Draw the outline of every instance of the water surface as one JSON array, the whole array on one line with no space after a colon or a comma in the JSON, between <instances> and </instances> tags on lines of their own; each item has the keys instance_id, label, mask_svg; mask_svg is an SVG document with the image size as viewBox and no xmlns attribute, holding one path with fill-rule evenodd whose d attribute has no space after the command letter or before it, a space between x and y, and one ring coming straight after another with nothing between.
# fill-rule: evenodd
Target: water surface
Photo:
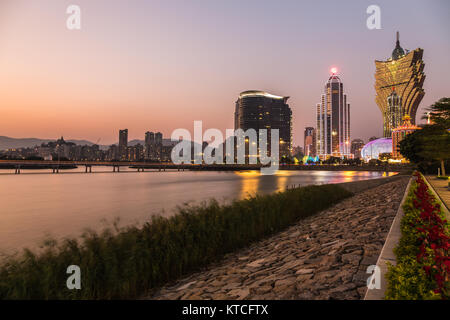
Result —
<instances>
[{"instance_id":1,"label":"water surface","mask_svg":"<svg viewBox=\"0 0 450 320\"><path fill-rule=\"evenodd\" d=\"M105 225L104 221L110 222L119 217L122 225L146 222L151 215L158 214L168 216L174 213L177 205L197 203L213 198L223 202L244 198L257 193L268 193L284 190L286 186L336 183L377 178L387 175L379 172L327 171L280 171L275 175L261 175L256 171L234 172L218 172L166 171L128 172L112 173L110 168L94 168L91 174L84 173L84 168L69 171L71 173L48 174L38 170L28 170L19 175L9 174L12 170L0 170L0 251L8 251L25 247L36 247L47 234L57 238L69 236L79 236L86 227L99 231Z\"/></svg>"}]
</instances>

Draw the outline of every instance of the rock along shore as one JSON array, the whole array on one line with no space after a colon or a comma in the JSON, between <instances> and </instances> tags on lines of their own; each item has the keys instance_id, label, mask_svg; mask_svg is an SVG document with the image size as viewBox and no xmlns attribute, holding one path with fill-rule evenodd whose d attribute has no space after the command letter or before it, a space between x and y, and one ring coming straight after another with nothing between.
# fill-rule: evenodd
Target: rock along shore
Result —
<instances>
[{"instance_id":1,"label":"rock along shore","mask_svg":"<svg viewBox=\"0 0 450 320\"><path fill-rule=\"evenodd\" d=\"M259 299L363 299L366 291L366 280L370 275L366 273L367 267L376 263L406 188L409 177L403 177L396 180L359 193L322 212L302 220L284 231L251 245L247 248L228 255L223 259L200 272L191 275L169 286L163 287L145 299Z\"/></svg>"}]
</instances>

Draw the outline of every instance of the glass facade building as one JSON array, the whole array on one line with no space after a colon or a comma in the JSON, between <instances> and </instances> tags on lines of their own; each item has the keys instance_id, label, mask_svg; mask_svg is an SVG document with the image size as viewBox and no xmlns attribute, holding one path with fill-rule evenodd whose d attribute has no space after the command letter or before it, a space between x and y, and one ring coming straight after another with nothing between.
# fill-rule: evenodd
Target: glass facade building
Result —
<instances>
[{"instance_id":1,"label":"glass facade building","mask_svg":"<svg viewBox=\"0 0 450 320\"><path fill-rule=\"evenodd\" d=\"M127 160L128 158L128 150L127 152L128 146L128 129L122 129L124 130L119 130L119 154L120 160Z\"/></svg>"},{"instance_id":2,"label":"glass facade building","mask_svg":"<svg viewBox=\"0 0 450 320\"><path fill-rule=\"evenodd\" d=\"M277 96L266 92L253 90L247 91L241 93L235 105L235 129L241 129L245 131L249 129L255 129L258 135L260 129L267 129L268 135L268 144L267 149L270 153L271 148L270 141L270 129L279 129L280 146L279 151L280 157L286 157L290 156L292 147L291 143L292 129L292 112L287 102L290 97Z\"/></svg>"}]
</instances>

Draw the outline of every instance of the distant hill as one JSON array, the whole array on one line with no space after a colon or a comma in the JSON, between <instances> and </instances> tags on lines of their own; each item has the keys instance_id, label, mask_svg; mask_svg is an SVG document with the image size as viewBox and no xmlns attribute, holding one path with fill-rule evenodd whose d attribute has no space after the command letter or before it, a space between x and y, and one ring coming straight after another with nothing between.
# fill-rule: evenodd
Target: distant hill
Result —
<instances>
[{"instance_id":1,"label":"distant hill","mask_svg":"<svg viewBox=\"0 0 450 320\"><path fill-rule=\"evenodd\" d=\"M138 144L144 145L145 141L143 140L136 139L128 141L128 146L134 146ZM117 143L116 143L117 145L119 144Z\"/></svg>"},{"instance_id":2,"label":"distant hill","mask_svg":"<svg viewBox=\"0 0 450 320\"><path fill-rule=\"evenodd\" d=\"M134 146L138 144L144 145L145 141L143 140L136 139L128 141L128 146ZM174 145L178 143L177 141L173 141L170 139L163 138L163 140L162 142L164 146ZM118 144L117 142L116 144Z\"/></svg>"},{"instance_id":3,"label":"distant hill","mask_svg":"<svg viewBox=\"0 0 450 320\"><path fill-rule=\"evenodd\" d=\"M13 138L4 136L0 136L0 150L12 149L21 148L29 148L39 146L43 143L47 143L52 141L56 141L56 139L50 139L28 138ZM78 145L88 145L90 146L94 144L90 141L84 140L79 140L73 139L71 140L65 140L68 142L72 142ZM129 141L128 144L130 146L134 146L138 144L144 145L144 140L135 139ZM163 144L165 145L174 144L170 139L163 139ZM105 150L109 149L109 145L99 145L100 149ZM115 144L118 145L118 143Z\"/></svg>"},{"instance_id":4,"label":"distant hill","mask_svg":"<svg viewBox=\"0 0 450 320\"><path fill-rule=\"evenodd\" d=\"M0 136L0 150L15 148L29 148L40 145L43 143L47 143L51 141L56 141L56 139L50 139L28 138L13 138L4 136ZM93 145L93 143L89 141L85 140L65 140L74 143L78 145Z\"/></svg>"}]
</instances>

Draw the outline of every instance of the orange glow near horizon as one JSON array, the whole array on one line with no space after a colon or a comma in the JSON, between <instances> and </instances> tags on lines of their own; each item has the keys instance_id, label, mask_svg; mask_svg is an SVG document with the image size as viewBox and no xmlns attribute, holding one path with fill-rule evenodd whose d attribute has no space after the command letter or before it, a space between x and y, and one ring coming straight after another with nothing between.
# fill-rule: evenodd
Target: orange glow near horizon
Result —
<instances>
[{"instance_id":1,"label":"orange glow near horizon","mask_svg":"<svg viewBox=\"0 0 450 320\"><path fill-rule=\"evenodd\" d=\"M351 137L365 139L382 134L382 116L374 100L373 83L373 61L384 57L393 50L392 32L388 29L368 35L358 19L333 19L337 12L361 16L355 4L330 1L326 11L319 2L304 3L289 0L288 11L275 1L263 1L258 4L258 14L248 15L255 10L253 2L223 1L164 1L76 0L81 9L81 30L71 31L66 28L66 10L71 1L39 0L0 0L0 135L14 138L69 139L89 140L104 145L117 143L119 129L129 128L129 139L143 139L146 131L162 132L167 139L175 129L184 128L192 132L194 120L202 120L204 129L215 128L223 131L234 128L235 102L241 92L248 90L261 90L277 96L288 97L293 117L293 146L303 145L304 128L315 124L315 107L330 72L336 74L343 69L342 78L351 106ZM413 19L399 17L397 23L405 33L402 43L412 49L423 45L425 52L425 95L417 113L418 121L424 109L447 94L448 81L445 75L450 73L449 51L450 42L441 40L448 38L448 19L438 20L442 10L433 12L428 4L418 2L413 5L427 24L426 30ZM337 24L341 27L340 41L323 41ZM393 13L403 5L391 3Z\"/></svg>"}]
</instances>

